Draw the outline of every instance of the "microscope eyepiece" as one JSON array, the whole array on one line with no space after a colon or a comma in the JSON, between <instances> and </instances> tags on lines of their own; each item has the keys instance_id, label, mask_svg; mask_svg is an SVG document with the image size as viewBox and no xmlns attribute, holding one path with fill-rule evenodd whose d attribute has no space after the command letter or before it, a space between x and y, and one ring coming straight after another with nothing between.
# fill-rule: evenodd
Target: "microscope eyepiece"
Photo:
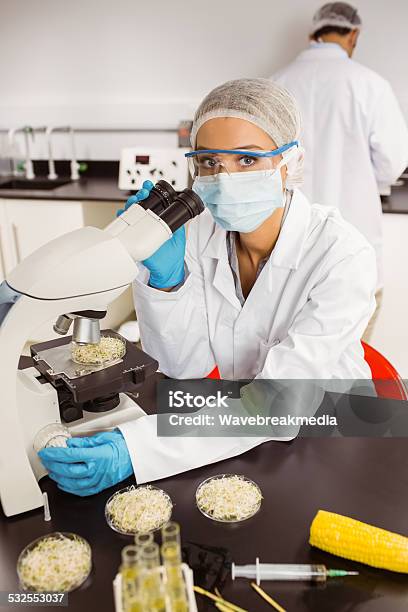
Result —
<instances>
[{"instance_id":1,"label":"microscope eyepiece","mask_svg":"<svg viewBox=\"0 0 408 612\"><path fill-rule=\"evenodd\" d=\"M174 232L185 223L202 212L204 208L204 206L200 198L195 192L190 189L184 189L179 195L170 184L163 180L159 180L152 189L148 198L137 203L146 210L150 210L162 219L170 228Z\"/></svg>"},{"instance_id":2,"label":"microscope eyepiece","mask_svg":"<svg viewBox=\"0 0 408 612\"><path fill-rule=\"evenodd\" d=\"M177 197L177 193L171 185L163 180L159 180L152 189L148 198L137 203L146 210L150 210L159 216L168 208Z\"/></svg>"},{"instance_id":3,"label":"microscope eyepiece","mask_svg":"<svg viewBox=\"0 0 408 612\"><path fill-rule=\"evenodd\" d=\"M204 211L204 204L198 195L190 189L185 189L178 194L167 182L161 180L152 189L149 196L144 200L137 202L136 214L132 215L132 210L124 212L123 220L117 219L106 229L120 240L132 258L136 261L142 261L149 257L169 239L174 232L187 222Z\"/></svg>"},{"instance_id":4,"label":"microscope eyepiece","mask_svg":"<svg viewBox=\"0 0 408 612\"><path fill-rule=\"evenodd\" d=\"M188 221L201 213L204 209L204 204L198 195L190 189L185 189L178 195L171 205L163 213L158 216L169 226L173 233Z\"/></svg>"}]
</instances>

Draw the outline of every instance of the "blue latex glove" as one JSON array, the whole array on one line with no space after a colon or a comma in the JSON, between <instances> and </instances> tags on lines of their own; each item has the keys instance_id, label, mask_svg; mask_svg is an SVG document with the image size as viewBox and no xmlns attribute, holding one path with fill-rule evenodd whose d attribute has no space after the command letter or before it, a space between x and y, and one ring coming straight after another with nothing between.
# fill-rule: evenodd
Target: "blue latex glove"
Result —
<instances>
[{"instance_id":1,"label":"blue latex glove","mask_svg":"<svg viewBox=\"0 0 408 612\"><path fill-rule=\"evenodd\" d=\"M117 211L116 216L120 216L124 212L133 204L144 200L148 198L152 189L154 185L151 181L147 180L143 184L141 189L134 195L128 198L124 208Z\"/></svg>"},{"instance_id":2,"label":"blue latex glove","mask_svg":"<svg viewBox=\"0 0 408 612\"><path fill-rule=\"evenodd\" d=\"M68 448L44 448L38 454L44 466L48 470L50 478L57 482L59 488L67 492L80 496L87 496L95 494L127 478L133 473L131 460L124 437L118 429L111 432L102 432L89 437L83 437L71 438L67 440Z\"/></svg>"},{"instance_id":3,"label":"blue latex glove","mask_svg":"<svg viewBox=\"0 0 408 612\"><path fill-rule=\"evenodd\" d=\"M184 225L174 232L173 236L166 241L161 247L148 258L142 261L143 265L150 271L149 285L159 289L173 287L184 281L184 262L186 242L185 230Z\"/></svg>"},{"instance_id":4,"label":"blue latex glove","mask_svg":"<svg viewBox=\"0 0 408 612\"><path fill-rule=\"evenodd\" d=\"M142 261L143 265L150 271L149 285L158 289L173 287L181 283L184 279L184 261L186 241L184 226L175 231L171 238L164 243L155 253L148 258ZM144 181L142 189L128 199L124 209L117 210L117 216L119 216L133 204L142 201L148 197L154 185L151 181Z\"/></svg>"}]
</instances>

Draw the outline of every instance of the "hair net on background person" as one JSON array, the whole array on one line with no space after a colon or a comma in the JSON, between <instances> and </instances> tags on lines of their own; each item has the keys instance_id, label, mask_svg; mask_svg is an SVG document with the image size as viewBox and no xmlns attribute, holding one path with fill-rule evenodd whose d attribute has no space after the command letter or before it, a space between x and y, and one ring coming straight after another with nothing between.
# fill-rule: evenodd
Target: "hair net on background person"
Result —
<instances>
[{"instance_id":1,"label":"hair net on background person","mask_svg":"<svg viewBox=\"0 0 408 612\"><path fill-rule=\"evenodd\" d=\"M260 128L269 135L278 147L299 139L301 124L300 110L295 99L286 89L270 80L261 78L247 78L229 81L217 87L206 96L196 111L191 132L191 143L194 150L196 146L197 132L204 123L211 119L222 117L229 117L243 119L252 123ZM290 188L302 182L303 150L299 145L298 153L288 161L287 187ZM284 158L291 150L283 154Z\"/></svg>"},{"instance_id":2,"label":"hair net on background person","mask_svg":"<svg viewBox=\"0 0 408 612\"><path fill-rule=\"evenodd\" d=\"M332 2L324 5L314 14L312 28L310 32L311 36L324 27L330 26L346 28L351 30L356 29L361 29L362 23L361 19L356 8L344 2Z\"/></svg>"}]
</instances>

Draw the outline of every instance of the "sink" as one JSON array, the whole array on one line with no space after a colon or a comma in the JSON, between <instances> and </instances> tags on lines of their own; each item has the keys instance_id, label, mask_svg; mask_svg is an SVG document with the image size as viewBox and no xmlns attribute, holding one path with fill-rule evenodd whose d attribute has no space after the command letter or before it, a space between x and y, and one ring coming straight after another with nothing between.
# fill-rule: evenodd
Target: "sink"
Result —
<instances>
[{"instance_id":1,"label":"sink","mask_svg":"<svg viewBox=\"0 0 408 612\"><path fill-rule=\"evenodd\" d=\"M32 179L20 178L15 178L13 179L6 180L3 182L0 181L0 189L15 190L51 190L71 182L71 179L68 178L51 180L46 178L36 178Z\"/></svg>"}]
</instances>

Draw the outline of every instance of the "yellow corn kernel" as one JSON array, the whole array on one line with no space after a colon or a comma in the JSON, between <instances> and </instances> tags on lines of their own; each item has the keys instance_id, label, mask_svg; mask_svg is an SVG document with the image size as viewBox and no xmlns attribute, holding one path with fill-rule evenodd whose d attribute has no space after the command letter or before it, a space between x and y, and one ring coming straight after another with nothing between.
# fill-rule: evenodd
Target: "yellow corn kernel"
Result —
<instances>
[{"instance_id":1,"label":"yellow corn kernel","mask_svg":"<svg viewBox=\"0 0 408 612\"><path fill-rule=\"evenodd\" d=\"M375 567L404 573L408 573L408 538L403 536L359 521L345 516L325 511L319 510L311 524L309 544L310 544L330 553Z\"/></svg>"}]
</instances>

